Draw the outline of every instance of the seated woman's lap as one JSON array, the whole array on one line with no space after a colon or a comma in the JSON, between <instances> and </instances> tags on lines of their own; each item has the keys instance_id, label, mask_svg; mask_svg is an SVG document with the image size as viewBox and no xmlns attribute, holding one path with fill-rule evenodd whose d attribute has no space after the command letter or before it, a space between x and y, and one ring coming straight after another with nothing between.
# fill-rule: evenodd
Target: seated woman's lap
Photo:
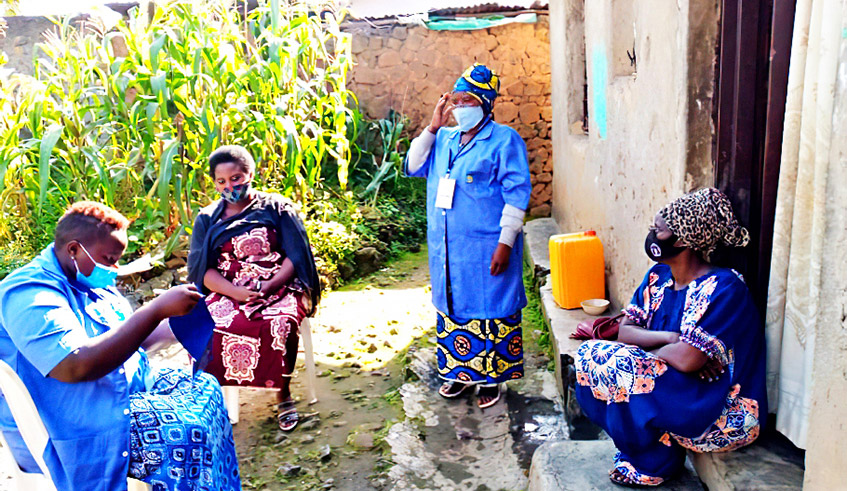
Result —
<instances>
[{"instance_id":1,"label":"seated woman's lap","mask_svg":"<svg viewBox=\"0 0 847 491\"><path fill-rule=\"evenodd\" d=\"M236 490L241 488L232 430L224 404L221 389L215 378L202 372L195 375L180 370L165 369L157 373L153 386L149 391L130 394L130 476L148 483L155 489L167 489Z\"/></svg>"},{"instance_id":2,"label":"seated woman's lap","mask_svg":"<svg viewBox=\"0 0 847 491\"><path fill-rule=\"evenodd\" d=\"M656 476L667 476L678 470L684 460L684 451L670 438L663 438L666 432L692 437L699 436L720 414L722 403L721 398L705 397L705 391L723 390L699 380L695 374L682 373L637 347L608 341L588 341L580 347L575 363L577 372L576 396L584 413L608 433L622 453L622 458L631 462L639 471ZM726 385L726 392L730 391L728 376L726 380L712 383Z\"/></svg>"},{"instance_id":3,"label":"seated woman's lap","mask_svg":"<svg viewBox=\"0 0 847 491\"><path fill-rule=\"evenodd\" d=\"M598 407L603 411L613 411L618 415L625 413L635 414L640 422L662 431L689 437L699 436L720 414L731 385L729 377L722 377L711 383L700 379L696 373L683 373L637 347L611 341L588 341L580 347L576 361L577 385L587 390L584 399L600 399ZM614 401L610 404L605 403L610 399Z\"/></svg>"}]
</instances>

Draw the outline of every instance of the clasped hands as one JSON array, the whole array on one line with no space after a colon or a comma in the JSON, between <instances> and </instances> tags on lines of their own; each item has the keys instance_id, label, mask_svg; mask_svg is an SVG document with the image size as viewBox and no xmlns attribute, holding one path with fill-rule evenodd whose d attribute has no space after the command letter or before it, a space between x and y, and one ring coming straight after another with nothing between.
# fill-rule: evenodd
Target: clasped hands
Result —
<instances>
[{"instance_id":1,"label":"clasped hands","mask_svg":"<svg viewBox=\"0 0 847 491\"><path fill-rule=\"evenodd\" d=\"M240 303L251 303L268 297L277 292L280 288L273 279L266 280L249 279L241 280L237 280L233 282L235 289L231 297Z\"/></svg>"}]
</instances>

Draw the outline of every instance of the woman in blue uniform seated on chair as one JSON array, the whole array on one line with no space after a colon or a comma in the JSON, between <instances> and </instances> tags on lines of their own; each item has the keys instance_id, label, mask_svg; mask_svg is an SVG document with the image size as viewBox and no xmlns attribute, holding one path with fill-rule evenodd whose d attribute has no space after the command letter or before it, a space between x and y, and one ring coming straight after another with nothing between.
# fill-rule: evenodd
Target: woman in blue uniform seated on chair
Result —
<instances>
[{"instance_id":1,"label":"woman in blue uniform seated on chair","mask_svg":"<svg viewBox=\"0 0 847 491\"><path fill-rule=\"evenodd\" d=\"M201 211L195 220L188 263L189 279L208 295L206 302L216 325L211 359L205 370L215 376L222 385L259 387L276 391L278 426L284 431L292 431L298 423L299 417L289 390L290 380L297 357L300 322L313 312L319 299L320 289L317 271L305 229L295 206L279 194L259 192L250 186L255 170L254 159L244 147L224 146L214 151L209 159L209 172L221 197Z\"/></svg>"},{"instance_id":2,"label":"woman in blue uniform seated on chair","mask_svg":"<svg viewBox=\"0 0 847 491\"><path fill-rule=\"evenodd\" d=\"M127 218L99 203L81 202L72 205L56 225L54 240L38 257L0 282L0 358L14 369L31 395L50 437L42 455L57 489L64 491L110 491L126 489L128 476L149 483L156 490L241 490L233 437L219 385L212 376L169 369L152 371L142 347L166 318L188 313L202 296L193 286L175 287L135 311L114 287L116 264L127 246ZM0 426L21 468L29 473L39 471L21 438L4 398L0 402Z\"/></svg>"},{"instance_id":3,"label":"woman in blue uniform seated on chair","mask_svg":"<svg viewBox=\"0 0 847 491\"><path fill-rule=\"evenodd\" d=\"M576 362L576 395L584 413L610 435L618 450L609 477L614 483L630 486L656 486L682 471L686 449L698 452L725 452L750 444L756 439L767 415L764 329L747 287L737 272L709 263L717 246L746 246L749 232L738 224L727 197L716 189L708 188L682 196L662 209L656 216L645 243L646 254L657 263L648 272L626 309L617 342L589 341L580 346Z\"/></svg>"},{"instance_id":4,"label":"woman in blue uniform seated on chair","mask_svg":"<svg viewBox=\"0 0 847 491\"><path fill-rule=\"evenodd\" d=\"M474 386L478 386L478 406L485 409L500 399L500 383L523 377L523 357L521 331L521 310L526 304L522 275L522 237L520 233L532 190L525 144L515 130L494 121L493 106L500 85L499 78L489 68L477 64L467 69L456 82L451 93L444 94L436 104L431 123L411 144L406 164L406 175L427 178L428 250L433 302L437 310L437 357L439 374L445 381L439 392L445 398L456 398ZM445 127L451 113L459 124L454 127Z\"/></svg>"}]
</instances>

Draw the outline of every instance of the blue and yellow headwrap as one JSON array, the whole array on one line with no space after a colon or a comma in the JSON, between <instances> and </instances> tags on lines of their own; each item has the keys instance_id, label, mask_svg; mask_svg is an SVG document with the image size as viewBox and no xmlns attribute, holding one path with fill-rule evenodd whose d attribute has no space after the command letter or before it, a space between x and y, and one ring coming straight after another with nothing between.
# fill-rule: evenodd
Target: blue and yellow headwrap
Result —
<instances>
[{"instance_id":1,"label":"blue and yellow headwrap","mask_svg":"<svg viewBox=\"0 0 847 491\"><path fill-rule=\"evenodd\" d=\"M454 92L467 92L479 100L485 114L489 114L492 109L494 101L497 97L500 85L499 76L487 67L481 64L476 63L468 68L456 82L453 89Z\"/></svg>"}]
</instances>

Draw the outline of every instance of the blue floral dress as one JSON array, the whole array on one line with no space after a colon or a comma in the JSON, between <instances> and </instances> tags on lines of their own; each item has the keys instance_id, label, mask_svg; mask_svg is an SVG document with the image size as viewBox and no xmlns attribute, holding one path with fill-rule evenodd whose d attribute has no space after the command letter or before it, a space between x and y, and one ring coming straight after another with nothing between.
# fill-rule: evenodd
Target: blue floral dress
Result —
<instances>
[{"instance_id":1,"label":"blue floral dress","mask_svg":"<svg viewBox=\"0 0 847 491\"><path fill-rule=\"evenodd\" d=\"M613 469L638 484L657 485L682 470L686 448L698 452L729 451L751 443L756 439L767 415L765 347L764 329L749 292L741 277L732 270L719 268L697 279L682 289L675 290L670 268L658 263L648 273L624 312L631 321L649 330L678 332L681 340L699 349L713 361L723 365L725 374L712 382L701 380L697 373L680 372L652 354L636 346L607 341L588 341L579 348L576 363L576 396L585 414L611 436L618 450Z\"/></svg>"}]
</instances>

